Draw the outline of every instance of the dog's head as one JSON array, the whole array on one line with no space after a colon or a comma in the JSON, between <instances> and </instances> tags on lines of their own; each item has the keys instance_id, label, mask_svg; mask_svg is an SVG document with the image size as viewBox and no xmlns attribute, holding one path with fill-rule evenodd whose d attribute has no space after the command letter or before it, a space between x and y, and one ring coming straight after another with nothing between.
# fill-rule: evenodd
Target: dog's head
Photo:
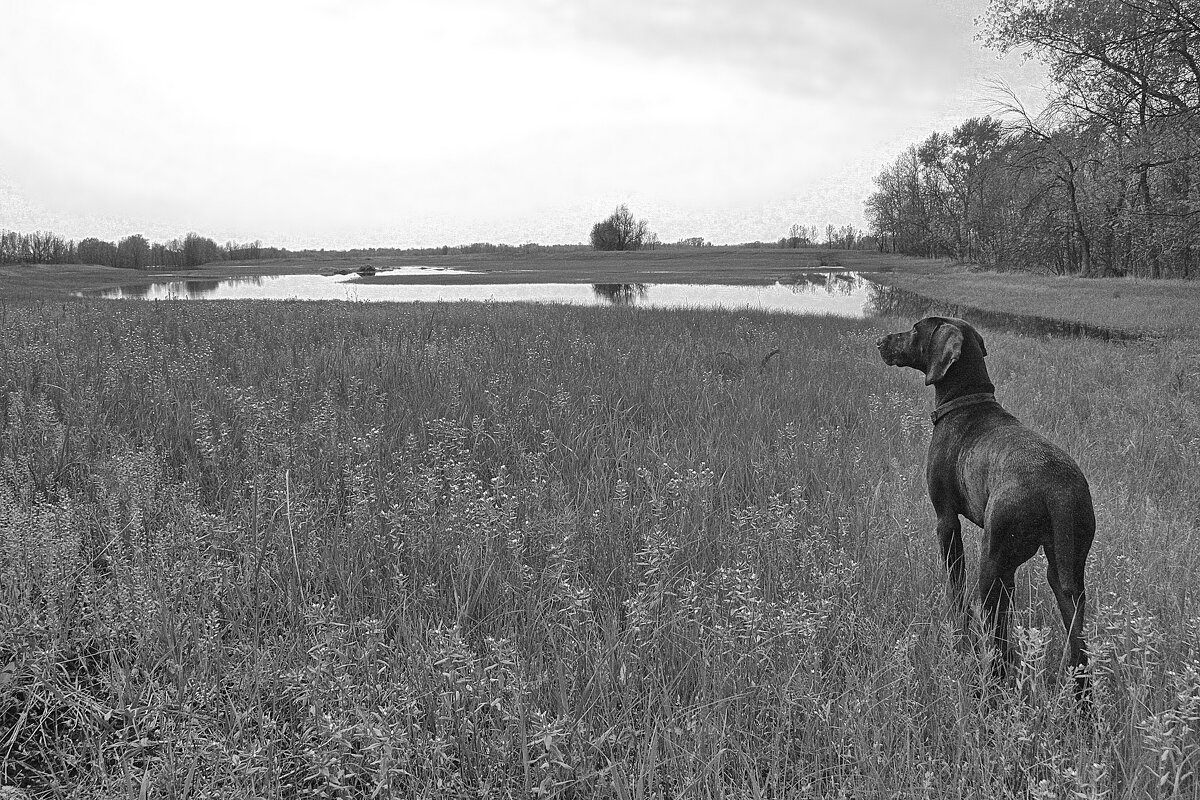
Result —
<instances>
[{"instance_id":1,"label":"dog's head","mask_svg":"<svg viewBox=\"0 0 1200 800\"><path fill-rule=\"evenodd\" d=\"M964 352L977 348L979 358L987 355L982 337L971 325L962 319L947 317L927 317L916 322L911 330L887 335L879 338L876 343L883 361L888 365L910 367L920 370L926 375L926 385L934 384L943 379L950 368L963 357Z\"/></svg>"}]
</instances>

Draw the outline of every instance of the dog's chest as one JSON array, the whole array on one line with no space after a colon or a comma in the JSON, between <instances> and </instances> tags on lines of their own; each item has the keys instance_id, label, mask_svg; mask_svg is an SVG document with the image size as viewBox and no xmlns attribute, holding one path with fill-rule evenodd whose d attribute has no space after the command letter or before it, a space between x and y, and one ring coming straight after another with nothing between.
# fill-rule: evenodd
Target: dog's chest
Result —
<instances>
[{"instance_id":1,"label":"dog's chest","mask_svg":"<svg viewBox=\"0 0 1200 800\"><path fill-rule=\"evenodd\" d=\"M989 498L992 474L996 467L994 456L986 441L964 435L959 426L948 426L943 430L935 430L928 454L927 474L930 497L935 507L951 509L981 528Z\"/></svg>"}]
</instances>

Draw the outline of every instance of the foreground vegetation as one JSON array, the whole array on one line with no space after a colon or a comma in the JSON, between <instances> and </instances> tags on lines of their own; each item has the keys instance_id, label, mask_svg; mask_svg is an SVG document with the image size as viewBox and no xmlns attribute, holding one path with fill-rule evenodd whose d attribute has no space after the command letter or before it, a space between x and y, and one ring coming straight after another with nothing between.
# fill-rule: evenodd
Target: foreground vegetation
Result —
<instances>
[{"instance_id":1,"label":"foreground vegetation","mask_svg":"<svg viewBox=\"0 0 1200 800\"><path fill-rule=\"evenodd\" d=\"M872 340L897 323L738 313L484 305L376 306L330 303L0 304L0 782L51 797L719 797L1162 797L1194 794L1200 695L1196 471L1200 468L1200 352L1172 344L1032 339L986 330L991 368L1006 406L1074 452L1094 486L1100 529L1089 572L1096 719L1080 724L1059 667L1063 639L1037 560L1021 572L1016 620L1025 663L1011 686L982 685L979 654L955 651L921 472L930 398L916 375L880 364Z\"/></svg>"}]
</instances>

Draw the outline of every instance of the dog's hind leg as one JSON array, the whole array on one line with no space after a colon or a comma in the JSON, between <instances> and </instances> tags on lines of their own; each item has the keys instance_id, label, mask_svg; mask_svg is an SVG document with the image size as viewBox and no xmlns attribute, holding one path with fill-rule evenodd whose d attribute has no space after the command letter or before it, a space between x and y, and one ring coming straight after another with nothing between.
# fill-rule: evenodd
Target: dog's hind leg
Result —
<instances>
[{"instance_id":1,"label":"dog's hind leg","mask_svg":"<svg viewBox=\"0 0 1200 800\"><path fill-rule=\"evenodd\" d=\"M1085 579L1085 563L1095 535L1095 516L1090 494L1081 476L1079 484L1072 493L1055 496L1050 499L1049 510L1052 522L1052 537L1042 544L1048 563L1047 578L1056 597L1066 632L1069 665L1074 673L1077 700L1086 703L1091 690L1087 668L1088 658L1083 635L1086 602Z\"/></svg>"},{"instance_id":2,"label":"dog's hind leg","mask_svg":"<svg viewBox=\"0 0 1200 800\"><path fill-rule=\"evenodd\" d=\"M1003 677L1017 658L1009 638L1010 608L1015 585L1015 573L1018 567L1030 559L1041 545L1040 531L1043 521L1036 518L1031 519L1021 497L1014 501L993 496L984 514L984 534L979 573L979 592L985 625L990 629L998 657L993 669L997 677Z\"/></svg>"},{"instance_id":3,"label":"dog's hind leg","mask_svg":"<svg viewBox=\"0 0 1200 800\"><path fill-rule=\"evenodd\" d=\"M992 554L985 553L981 556L979 578L979 592L985 629L991 632L995 653L992 673L998 678L1003 678L1016 659L1009 637L1010 606L1015 584L1015 569L1008 567L1004 559L996 557Z\"/></svg>"},{"instance_id":4,"label":"dog's hind leg","mask_svg":"<svg viewBox=\"0 0 1200 800\"><path fill-rule=\"evenodd\" d=\"M1086 594L1081 581L1072 575L1063 581L1054 546L1047 544L1044 548L1047 559L1047 580L1055 596L1066 634L1068 663L1074 674L1076 698L1082 701L1086 700L1090 683L1086 668L1088 660L1083 634L1085 615Z\"/></svg>"}]
</instances>

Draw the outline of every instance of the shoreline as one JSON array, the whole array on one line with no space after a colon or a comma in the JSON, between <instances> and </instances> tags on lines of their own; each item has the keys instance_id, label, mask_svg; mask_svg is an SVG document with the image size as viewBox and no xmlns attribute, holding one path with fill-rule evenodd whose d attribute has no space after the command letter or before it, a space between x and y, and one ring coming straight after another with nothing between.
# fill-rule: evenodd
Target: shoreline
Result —
<instances>
[{"instance_id":1,"label":"shoreline","mask_svg":"<svg viewBox=\"0 0 1200 800\"><path fill-rule=\"evenodd\" d=\"M476 274L424 276L373 276L354 279L364 284L450 284L609 283L761 285L793 282L806 273L841 270L856 271L873 282L928 298L933 306L956 307L988 314L1039 318L1088 328L1115 331L1124 336L1200 337L1200 281L1093 278L979 271L943 260L930 260L865 251L810 249L795 250L709 247L692 250L664 250L623 253L580 252L565 254L479 254L436 256L341 256L325 258L285 259L238 264L214 263L191 269L136 272L115 268L81 265L13 265L0 267L0 301L88 299L74 297L75 292L145 284L168 280L212 280L293 274L333 275L369 265L381 271L394 267L424 265L470 269Z\"/></svg>"}]
</instances>

